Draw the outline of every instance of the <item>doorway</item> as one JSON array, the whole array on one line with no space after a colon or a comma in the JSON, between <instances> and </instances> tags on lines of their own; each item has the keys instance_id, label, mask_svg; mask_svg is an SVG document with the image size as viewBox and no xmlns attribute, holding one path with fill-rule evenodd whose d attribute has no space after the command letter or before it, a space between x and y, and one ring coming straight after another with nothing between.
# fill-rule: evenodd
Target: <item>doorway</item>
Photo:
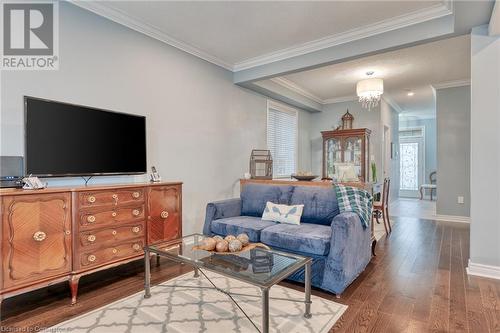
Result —
<instances>
[{"instance_id":1,"label":"doorway","mask_svg":"<svg viewBox=\"0 0 500 333\"><path fill-rule=\"evenodd\" d=\"M412 128L402 128L399 132L400 158L400 184L399 197L415 198L419 197L419 187L423 182L425 166L425 154L424 127L416 127Z\"/></svg>"}]
</instances>

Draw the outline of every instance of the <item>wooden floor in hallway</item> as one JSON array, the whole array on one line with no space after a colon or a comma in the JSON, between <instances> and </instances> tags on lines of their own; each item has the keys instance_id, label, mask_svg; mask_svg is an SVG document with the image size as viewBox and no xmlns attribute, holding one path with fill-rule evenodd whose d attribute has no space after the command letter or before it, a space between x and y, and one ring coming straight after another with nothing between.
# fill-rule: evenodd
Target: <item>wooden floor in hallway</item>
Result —
<instances>
[{"instance_id":1,"label":"wooden floor in hallway","mask_svg":"<svg viewBox=\"0 0 500 333\"><path fill-rule=\"evenodd\" d=\"M315 289L314 294L350 306L330 332L500 332L500 281L468 276L465 269L469 255L469 224L440 222L396 216L392 235L381 239L377 247L377 253L366 269L344 293L338 300L334 295ZM82 278L78 305L70 306L69 289L64 283L5 300L2 306L2 330L20 331L29 327L47 327L102 306L143 289L143 273L141 261ZM160 266L154 266L152 272L153 283L158 283L187 272L190 268L161 259ZM284 281L283 285L302 290L302 286Z\"/></svg>"}]
</instances>

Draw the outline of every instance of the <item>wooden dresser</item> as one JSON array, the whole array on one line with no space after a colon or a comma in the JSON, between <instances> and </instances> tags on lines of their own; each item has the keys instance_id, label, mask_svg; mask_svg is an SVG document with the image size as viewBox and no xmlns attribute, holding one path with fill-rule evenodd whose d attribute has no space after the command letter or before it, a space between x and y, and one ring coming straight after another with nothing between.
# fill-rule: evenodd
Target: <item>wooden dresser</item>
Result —
<instances>
[{"instance_id":1,"label":"wooden dresser","mask_svg":"<svg viewBox=\"0 0 500 333\"><path fill-rule=\"evenodd\" d=\"M0 301L5 298L63 281L70 281L72 304L76 303L79 280L81 276L139 259L143 254L143 245L177 238L182 235L182 183L176 181L170 183L156 183L64 188L50 188L36 191L9 189L0 190L1 207L0 254L2 261L0 280Z\"/></svg>"}]
</instances>

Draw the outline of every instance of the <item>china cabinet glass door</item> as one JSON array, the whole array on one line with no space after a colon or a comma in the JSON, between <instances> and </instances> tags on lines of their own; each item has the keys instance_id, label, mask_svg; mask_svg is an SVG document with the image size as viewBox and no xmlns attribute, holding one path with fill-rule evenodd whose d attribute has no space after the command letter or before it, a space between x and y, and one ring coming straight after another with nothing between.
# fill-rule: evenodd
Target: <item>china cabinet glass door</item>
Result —
<instances>
[{"instance_id":1,"label":"china cabinet glass door","mask_svg":"<svg viewBox=\"0 0 500 333\"><path fill-rule=\"evenodd\" d=\"M333 178L335 173L335 169L334 164L342 161L342 147L340 139L333 138L325 141L326 151L325 162L326 177Z\"/></svg>"},{"instance_id":2,"label":"china cabinet glass door","mask_svg":"<svg viewBox=\"0 0 500 333\"><path fill-rule=\"evenodd\" d=\"M362 141L361 137L347 137L344 141L344 158L343 162L353 165L355 169L357 177L361 177L362 173L361 169L362 161Z\"/></svg>"}]
</instances>

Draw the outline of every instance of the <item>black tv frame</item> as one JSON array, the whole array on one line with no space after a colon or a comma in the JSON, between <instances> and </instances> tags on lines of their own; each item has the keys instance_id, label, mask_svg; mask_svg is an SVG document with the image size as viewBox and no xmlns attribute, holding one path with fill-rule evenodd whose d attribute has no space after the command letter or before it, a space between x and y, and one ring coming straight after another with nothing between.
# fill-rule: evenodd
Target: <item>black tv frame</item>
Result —
<instances>
[{"instance_id":1,"label":"black tv frame","mask_svg":"<svg viewBox=\"0 0 500 333\"><path fill-rule=\"evenodd\" d=\"M23 170L26 176L30 176L27 174L27 168L28 162L26 152L27 154L27 103L28 99L63 104L70 106L82 107L99 111L132 116L140 118L144 118L145 128L144 147L146 163L146 168L144 171L132 172L122 173L124 172L92 173L76 173L54 174L30 174L30 175L40 177L81 177L88 176L92 177L97 176L108 176L131 175L142 175L147 173L147 131L146 116L139 115L116 111L93 107L85 105L58 101L49 99L23 95L24 113L24 170Z\"/></svg>"}]
</instances>

